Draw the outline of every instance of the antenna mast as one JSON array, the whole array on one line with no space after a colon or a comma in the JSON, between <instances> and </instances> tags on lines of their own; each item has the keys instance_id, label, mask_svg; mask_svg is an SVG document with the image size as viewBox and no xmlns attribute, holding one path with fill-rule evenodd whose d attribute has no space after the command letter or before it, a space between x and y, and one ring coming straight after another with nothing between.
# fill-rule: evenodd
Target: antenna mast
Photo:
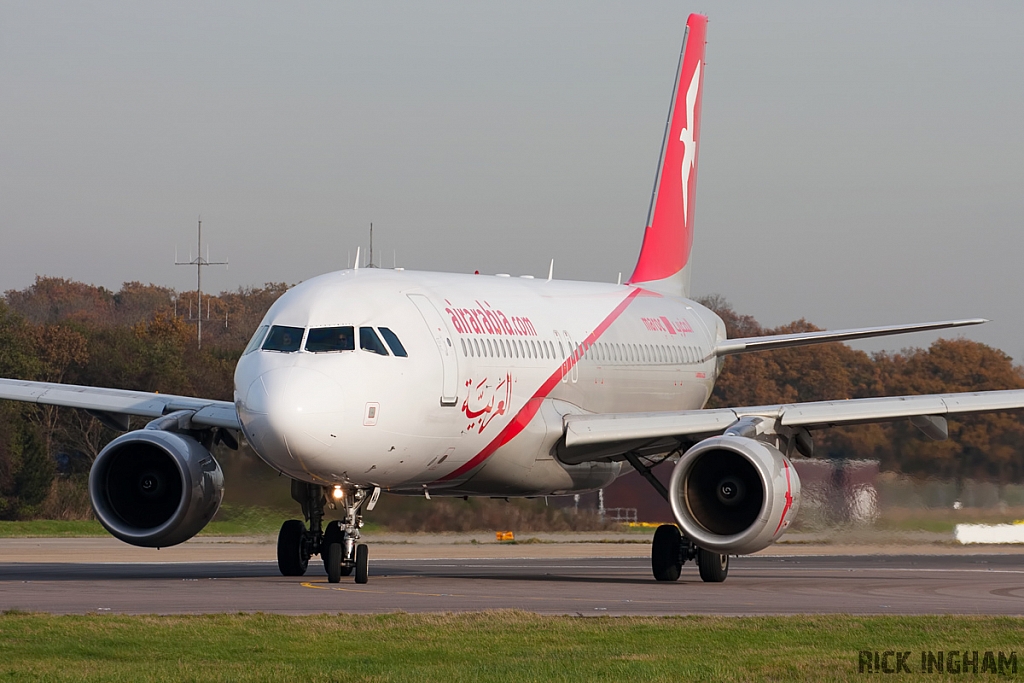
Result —
<instances>
[{"instance_id":1,"label":"antenna mast","mask_svg":"<svg viewBox=\"0 0 1024 683\"><path fill-rule=\"evenodd\" d=\"M201 229L202 223L201 218L198 221L198 240L197 255L195 259L184 262L175 261L175 265L180 265L195 266L197 269L197 287L198 309L197 314L197 347L201 350L202 314L202 292L201 283L202 269L204 266L219 265L228 265L228 261L218 262L213 262L206 258L202 258L202 248Z\"/></svg>"},{"instance_id":2,"label":"antenna mast","mask_svg":"<svg viewBox=\"0 0 1024 683\"><path fill-rule=\"evenodd\" d=\"M372 268L374 267L373 258L373 225L370 221L369 242L369 263L368 267Z\"/></svg>"}]
</instances>

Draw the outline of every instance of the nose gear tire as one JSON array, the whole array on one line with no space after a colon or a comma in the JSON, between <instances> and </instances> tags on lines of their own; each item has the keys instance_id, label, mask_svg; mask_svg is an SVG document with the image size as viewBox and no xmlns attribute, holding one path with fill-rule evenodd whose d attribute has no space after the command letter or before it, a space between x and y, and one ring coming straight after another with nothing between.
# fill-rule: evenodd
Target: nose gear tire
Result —
<instances>
[{"instance_id":1,"label":"nose gear tire","mask_svg":"<svg viewBox=\"0 0 1024 683\"><path fill-rule=\"evenodd\" d=\"M328 545L326 551L323 555L329 583L339 583L342 575L342 553L343 551L341 543L334 542Z\"/></svg>"},{"instance_id":2,"label":"nose gear tire","mask_svg":"<svg viewBox=\"0 0 1024 683\"><path fill-rule=\"evenodd\" d=\"M358 584L365 584L368 580L368 546L365 544L359 544L356 548L355 581Z\"/></svg>"}]
</instances>

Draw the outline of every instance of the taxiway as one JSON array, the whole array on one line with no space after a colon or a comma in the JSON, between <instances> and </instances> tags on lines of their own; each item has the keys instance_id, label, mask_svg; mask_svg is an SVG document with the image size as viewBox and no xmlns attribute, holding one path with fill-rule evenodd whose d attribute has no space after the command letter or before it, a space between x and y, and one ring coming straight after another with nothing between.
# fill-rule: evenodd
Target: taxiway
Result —
<instances>
[{"instance_id":1,"label":"taxiway","mask_svg":"<svg viewBox=\"0 0 1024 683\"><path fill-rule=\"evenodd\" d=\"M340 584L328 584L321 563L312 561L308 575L299 579L280 576L273 561L134 562L0 562L0 608L57 613L195 613L248 612L299 613L468 611L518 609L547 614L614 615L717 614L730 615L819 613L880 614L987 614L1024 615L1024 554L980 555L777 555L734 558L728 581L722 584L702 584L693 565L687 564L678 583L657 583L651 576L647 557L508 557L484 559L415 558L371 560L371 582L360 586L345 577Z\"/></svg>"}]
</instances>

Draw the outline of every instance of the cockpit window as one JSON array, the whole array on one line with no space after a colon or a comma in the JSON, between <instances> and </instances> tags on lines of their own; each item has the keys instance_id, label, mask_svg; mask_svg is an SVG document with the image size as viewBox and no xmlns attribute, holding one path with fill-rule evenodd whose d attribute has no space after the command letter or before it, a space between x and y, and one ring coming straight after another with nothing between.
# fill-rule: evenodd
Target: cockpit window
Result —
<instances>
[{"instance_id":1,"label":"cockpit window","mask_svg":"<svg viewBox=\"0 0 1024 683\"><path fill-rule=\"evenodd\" d=\"M400 357L407 357L408 355L404 347L398 338L397 335L388 328L380 326L379 331L395 356Z\"/></svg>"},{"instance_id":2,"label":"cockpit window","mask_svg":"<svg viewBox=\"0 0 1024 683\"><path fill-rule=\"evenodd\" d=\"M269 325L262 325L256 332L251 339L242 355L248 354L259 348L269 328Z\"/></svg>"},{"instance_id":3,"label":"cockpit window","mask_svg":"<svg viewBox=\"0 0 1024 683\"><path fill-rule=\"evenodd\" d=\"M388 353L376 332L370 327L360 327L360 348L364 350L382 355L387 357Z\"/></svg>"},{"instance_id":4,"label":"cockpit window","mask_svg":"<svg viewBox=\"0 0 1024 683\"><path fill-rule=\"evenodd\" d=\"M305 347L306 351L317 353L344 351L351 351L355 349L354 326L342 326L341 327L313 328L309 330Z\"/></svg>"},{"instance_id":5,"label":"cockpit window","mask_svg":"<svg viewBox=\"0 0 1024 683\"><path fill-rule=\"evenodd\" d=\"M286 352L291 352L298 351L300 347L304 330L303 328L274 325L271 329L262 347L262 350Z\"/></svg>"}]
</instances>

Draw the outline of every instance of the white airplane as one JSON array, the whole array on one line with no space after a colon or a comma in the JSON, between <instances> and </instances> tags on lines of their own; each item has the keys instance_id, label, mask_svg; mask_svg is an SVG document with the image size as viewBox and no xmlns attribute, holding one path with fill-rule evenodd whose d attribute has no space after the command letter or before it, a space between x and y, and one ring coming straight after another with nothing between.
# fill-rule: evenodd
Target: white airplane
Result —
<instances>
[{"instance_id":1,"label":"white airplane","mask_svg":"<svg viewBox=\"0 0 1024 683\"><path fill-rule=\"evenodd\" d=\"M0 398L83 409L123 434L104 447L90 471L89 490L96 517L116 538L139 547L177 545L198 533L217 512L223 493L223 474L209 450L220 441L235 449L241 433L261 459L288 477L305 519L285 521L278 536L277 559L282 575L302 576L311 557L320 554L331 582L354 572L357 583L368 581L368 546L359 543L364 510L372 510L381 492L435 496L552 496L595 491L635 468L670 502L677 524L659 527L652 545L652 570L656 580L676 580L686 560L696 560L703 581L725 580L731 555L753 553L776 541L795 518L801 485L789 458L812 451L811 431L831 426L908 419L931 438L945 438L948 414L1024 408L1024 391L893 397L704 410L726 355L975 324L979 319L730 339L718 315L688 297L706 26L706 16L689 16L654 197L638 263L629 282L619 285L510 277L357 268L319 276L290 289L271 308L236 366L234 403L162 394L0 379ZM649 469L666 460L676 462L667 491ZM144 429L129 431L129 416L151 418Z\"/></svg>"}]
</instances>

